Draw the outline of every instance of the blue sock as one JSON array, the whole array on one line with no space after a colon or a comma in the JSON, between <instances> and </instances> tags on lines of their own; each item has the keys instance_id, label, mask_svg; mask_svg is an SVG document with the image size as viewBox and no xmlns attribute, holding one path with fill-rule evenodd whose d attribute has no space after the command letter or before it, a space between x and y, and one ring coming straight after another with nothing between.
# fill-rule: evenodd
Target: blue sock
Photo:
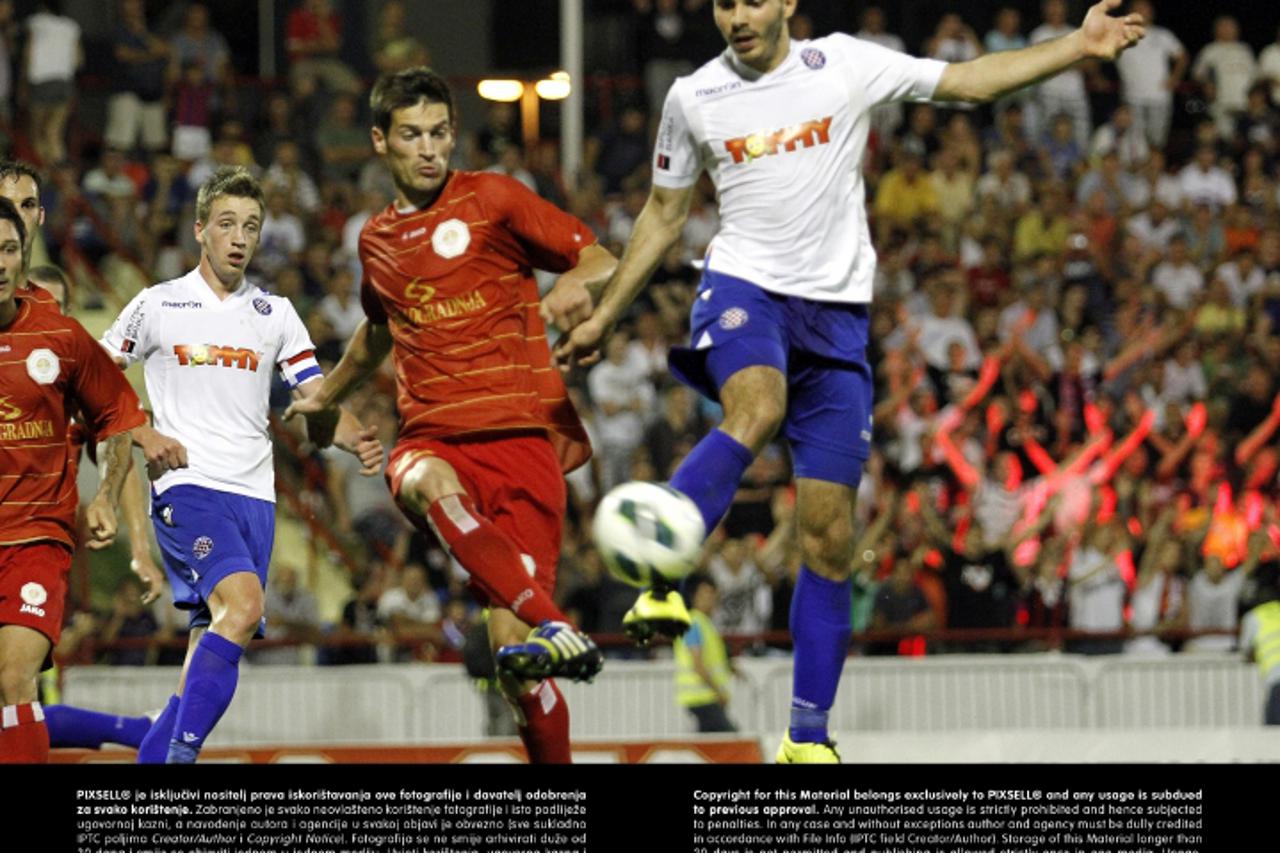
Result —
<instances>
[{"instance_id":1,"label":"blue sock","mask_svg":"<svg viewBox=\"0 0 1280 853\"><path fill-rule=\"evenodd\" d=\"M44 706L45 720L49 733L51 747L69 747L98 749L105 743L119 744L137 748L151 727L151 721L146 717L127 717L91 711L64 705Z\"/></svg>"},{"instance_id":2,"label":"blue sock","mask_svg":"<svg viewBox=\"0 0 1280 853\"><path fill-rule=\"evenodd\" d=\"M238 664L243 652L238 644L209 631L201 637L192 655L169 746L166 763L194 763L205 739L228 708L234 695L238 679Z\"/></svg>"},{"instance_id":3,"label":"blue sock","mask_svg":"<svg viewBox=\"0 0 1280 853\"><path fill-rule=\"evenodd\" d=\"M693 500L699 509L704 521L706 535L710 534L729 510L743 474L754 458L750 450L726 433L715 428L698 442L681 463L672 478L670 485Z\"/></svg>"},{"instance_id":4,"label":"blue sock","mask_svg":"<svg viewBox=\"0 0 1280 853\"><path fill-rule=\"evenodd\" d=\"M828 714L833 705L851 634L851 580L837 582L821 577L802 564L797 578L790 611L790 627L794 645L793 690L790 724L790 738L796 742L826 742L829 738L827 728Z\"/></svg>"},{"instance_id":5,"label":"blue sock","mask_svg":"<svg viewBox=\"0 0 1280 853\"><path fill-rule=\"evenodd\" d=\"M171 736L176 718L180 700L177 695L173 695L159 716L142 739L138 747L137 764L163 764L166 760Z\"/></svg>"}]
</instances>

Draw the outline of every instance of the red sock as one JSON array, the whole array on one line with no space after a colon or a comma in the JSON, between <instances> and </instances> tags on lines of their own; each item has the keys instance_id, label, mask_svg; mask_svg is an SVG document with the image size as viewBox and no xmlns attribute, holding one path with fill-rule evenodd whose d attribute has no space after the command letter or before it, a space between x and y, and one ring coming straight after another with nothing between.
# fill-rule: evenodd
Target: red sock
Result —
<instances>
[{"instance_id":1,"label":"red sock","mask_svg":"<svg viewBox=\"0 0 1280 853\"><path fill-rule=\"evenodd\" d=\"M518 702L526 722L518 729L531 764L572 764L569 736L569 713L567 705L554 680L548 679L537 684L532 691L519 697Z\"/></svg>"},{"instance_id":2,"label":"red sock","mask_svg":"<svg viewBox=\"0 0 1280 853\"><path fill-rule=\"evenodd\" d=\"M465 493L445 497L429 505L428 515L433 527L455 557L470 574L473 580L491 599L492 603L512 610L522 621L535 626L546 620L568 621L563 614L535 581L527 569L517 546L500 530L477 512L471 499Z\"/></svg>"},{"instance_id":3,"label":"red sock","mask_svg":"<svg viewBox=\"0 0 1280 853\"><path fill-rule=\"evenodd\" d=\"M5 706L0 711L0 764L24 763L43 764L48 763L50 744L48 731L44 721L44 712L39 702Z\"/></svg>"}]
</instances>

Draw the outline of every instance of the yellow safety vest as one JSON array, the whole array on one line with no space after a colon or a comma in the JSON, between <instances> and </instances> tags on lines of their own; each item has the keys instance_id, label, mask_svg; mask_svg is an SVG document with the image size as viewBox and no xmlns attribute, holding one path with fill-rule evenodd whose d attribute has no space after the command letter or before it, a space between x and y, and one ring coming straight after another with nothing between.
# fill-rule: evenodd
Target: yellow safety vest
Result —
<instances>
[{"instance_id":1,"label":"yellow safety vest","mask_svg":"<svg viewBox=\"0 0 1280 853\"><path fill-rule=\"evenodd\" d=\"M698 631L701 637L700 645L702 662L711 680L708 684L694 668L692 653L683 636L674 641L674 657L677 665L676 684L677 701L684 707L695 707L718 702L717 688L726 693L732 677L729 659L724 641L708 616L700 611L691 609L690 614L694 624L686 634Z\"/></svg>"},{"instance_id":2,"label":"yellow safety vest","mask_svg":"<svg viewBox=\"0 0 1280 853\"><path fill-rule=\"evenodd\" d=\"M1258 625L1257 633L1253 639L1254 656L1261 675L1265 679L1280 666L1280 601L1272 600L1253 609L1252 614Z\"/></svg>"}]
</instances>

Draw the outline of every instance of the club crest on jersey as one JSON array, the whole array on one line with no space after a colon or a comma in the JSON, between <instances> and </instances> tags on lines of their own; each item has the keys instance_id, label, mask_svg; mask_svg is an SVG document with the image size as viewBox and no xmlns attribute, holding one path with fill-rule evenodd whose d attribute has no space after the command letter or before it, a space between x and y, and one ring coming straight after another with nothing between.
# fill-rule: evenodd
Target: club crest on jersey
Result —
<instances>
[{"instance_id":1,"label":"club crest on jersey","mask_svg":"<svg viewBox=\"0 0 1280 853\"><path fill-rule=\"evenodd\" d=\"M443 258L449 259L457 257L465 252L470 242L471 236L468 226L461 220L454 218L441 223L434 231L431 238L432 246L437 255Z\"/></svg>"},{"instance_id":2,"label":"club crest on jersey","mask_svg":"<svg viewBox=\"0 0 1280 853\"><path fill-rule=\"evenodd\" d=\"M722 329L731 330L739 328L743 326L748 322L749 318L748 312L744 309L739 307L732 307L724 311L719 318L719 325Z\"/></svg>"},{"instance_id":3,"label":"club crest on jersey","mask_svg":"<svg viewBox=\"0 0 1280 853\"><path fill-rule=\"evenodd\" d=\"M819 120L812 120L771 132L756 132L746 136L729 139L724 142L726 151L730 154L735 164L751 161L763 156L796 151L798 146L809 148L819 145L824 145L830 143L830 128L833 118L829 116Z\"/></svg>"},{"instance_id":4,"label":"club crest on jersey","mask_svg":"<svg viewBox=\"0 0 1280 853\"><path fill-rule=\"evenodd\" d=\"M823 68L826 63L826 59L825 55L822 51L815 48L806 48L801 53L801 58L805 65L814 71Z\"/></svg>"},{"instance_id":5,"label":"club crest on jersey","mask_svg":"<svg viewBox=\"0 0 1280 853\"><path fill-rule=\"evenodd\" d=\"M272 312L272 308L270 303L267 299L260 297L255 297L252 301L252 305L258 313L264 316L269 316Z\"/></svg>"},{"instance_id":6,"label":"club crest on jersey","mask_svg":"<svg viewBox=\"0 0 1280 853\"><path fill-rule=\"evenodd\" d=\"M43 385L51 384L58 378L60 367L59 357L51 350L44 347L31 351L26 360L26 365L29 376L38 384Z\"/></svg>"},{"instance_id":7,"label":"club crest on jersey","mask_svg":"<svg viewBox=\"0 0 1280 853\"><path fill-rule=\"evenodd\" d=\"M194 542L192 548L193 554L198 560L202 560L208 557L214 548L214 542L209 536L200 536Z\"/></svg>"}]
</instances>

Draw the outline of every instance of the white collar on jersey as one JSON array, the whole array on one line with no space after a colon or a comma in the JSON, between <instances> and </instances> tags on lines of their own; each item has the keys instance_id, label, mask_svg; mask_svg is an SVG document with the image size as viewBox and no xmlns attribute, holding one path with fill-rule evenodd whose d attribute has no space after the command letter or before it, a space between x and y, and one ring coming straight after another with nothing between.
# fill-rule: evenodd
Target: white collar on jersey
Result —
<instances>
[{"instance_id":1,"label":"white collar on jersey","mask_svg":"<svg viewBox=\"0 0 1280 853\"><path fill-rule=\"evenodd\" d=\"M257 290L257 286L250 282L247 276L242 277L241 284L224 299L219 299L209 284L204 278L198 266L182 278L184 285L196 292L207 306L214 307L228 305L238 301Z\"/></svg>"},{"instance_id":2,"label":"white collar on jersey","mask_svg":"<svg viewBox=\"0 0 1280 853\"><path fill-rule=\"evenodd\" d=\"M749 81L755 81L771 75L777 75L793 64L803 45L808 43L808 40L799 40L792 38L789 42L789 50L788 54L779 65L769 72L761 72L741 62L731 47L727 46L722 54L725 61L735 73Z\"/></svg>"}]
</instances>

